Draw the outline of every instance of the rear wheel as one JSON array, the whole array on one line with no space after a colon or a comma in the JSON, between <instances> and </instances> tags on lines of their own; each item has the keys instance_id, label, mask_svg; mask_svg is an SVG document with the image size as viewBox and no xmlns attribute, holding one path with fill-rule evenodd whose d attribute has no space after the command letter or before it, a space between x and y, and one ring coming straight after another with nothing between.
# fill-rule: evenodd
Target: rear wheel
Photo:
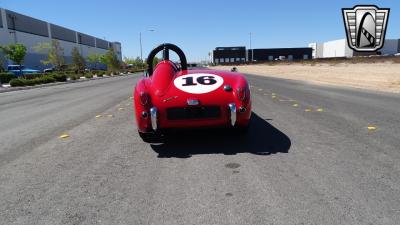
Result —
<instances>
[{"instance_id":1,"label":"rear wheel","mask_svg":"<svg viewBox=\"0 0 400 225\"><path fill-rule=\"evenodd\" d=\"M145 142L149 143L153 143L160 142L161 140L161 135L157 133L145 133L138 131L139 135L142 139Z\"/></svg>"},{"instance_id":2,"label":"rear wheel","mask_svg":"<svg viewBox=\"0 0 400 225\"><path fill-rule=\"evenodd\" d=\"M244 135L248 132L249 126L250 125L240 126L237 125L233 127L233 132L238 135Z\"/></svg>"}]
</instances>

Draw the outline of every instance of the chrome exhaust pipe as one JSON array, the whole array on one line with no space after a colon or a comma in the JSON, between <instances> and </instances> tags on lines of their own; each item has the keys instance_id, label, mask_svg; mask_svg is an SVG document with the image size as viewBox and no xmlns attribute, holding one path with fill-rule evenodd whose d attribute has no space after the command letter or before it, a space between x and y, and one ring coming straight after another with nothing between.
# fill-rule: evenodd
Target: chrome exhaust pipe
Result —
<instances>
[{"instance_id":1,"label":"chrome exhaust pipe","mask_svg":"<svg viewBox=\"0 0 400 225\"><path fill-rule=\"evenodd\" d=\"M157 122L157 109L156 107L152 107L153 108L150 108L151 124L153 130L156 131L158 129Z\"/></svg>"},{"instance_id":2,"label":"chrome exhaust pipe","mask_svg":"<svg viewBox=\"0 0 400 225\"><path fill-rule=\"evenodd\" d=\"M236 123L236 105L235 103L231 103L228 105L230 110L230 116L231 124L233 127Z\"/></svg>"}]
</instances>

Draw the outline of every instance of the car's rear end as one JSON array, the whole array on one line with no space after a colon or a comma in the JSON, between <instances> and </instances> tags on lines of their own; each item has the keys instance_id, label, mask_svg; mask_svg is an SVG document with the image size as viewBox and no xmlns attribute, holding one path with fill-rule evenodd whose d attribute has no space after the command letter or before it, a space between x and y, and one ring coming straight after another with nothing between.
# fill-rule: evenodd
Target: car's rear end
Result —
<instances>
[{"instance_id":1,"label":"car's rear end","mask_svg":"<svg viewBox=\"0 0 400 225\"><path fill-rule=\"evenodd\" d=\"M155 98L154 106L157 110L157 124L158 128L185 128L208 127L219 127L246 126L251 112L251 108L249 99L245 101L240 100L238 97L237 91L232 88L228 90L223 90L225 85L212 92L204 94L199 94L185 93L178 90L174 90L169 94L159 98ZM174 86L170 88L176 89Z\"/></svg>"},{"instance_id":2,"label":"car's rear end","mask_svg":"<svg viewBox=\"0 0 400 225\"><path fill-rule=\"evenodd\" d=\"M136 115L139 126L139 132L157 132L169 129L216 127L230 127L241 128L247 126L251 115L251 108L250 91L246 80L240 74L228 72L205 70L194 70L174 75L168 85L165 85L166 81L162 81L157 86L157 72L152 79L154 81L144 81L138 86L148 86L148 93L144 93L136 92L135 96L139 101L146 104L140 104L136 109ZM206 84L204 89L195 86L195 81L189 80L193 77L200 81L201 77L206 77L202 79L220 79L222 83L212 91L212 86ZM164 79L169 77L163 74ZM181 86L181 81L186 83ZM212 81L204 81L207 83Z\"/></svg>"}]
</instances>

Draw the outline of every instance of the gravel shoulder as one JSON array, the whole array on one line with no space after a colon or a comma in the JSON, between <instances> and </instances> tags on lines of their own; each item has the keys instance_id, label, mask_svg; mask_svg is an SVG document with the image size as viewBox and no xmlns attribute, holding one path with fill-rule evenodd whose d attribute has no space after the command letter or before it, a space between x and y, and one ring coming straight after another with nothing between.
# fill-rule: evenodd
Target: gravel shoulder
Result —
<instances>
[{"instance_id":1,"label":"gravel shoulder","mask_svg":"<svg viewBox=\"0 0 400 225\"><path fill-rule=\"evenodd\" d=\"M308 82L313 84L341 86L373 90L396 93L400 93L400 64L387 62L389 63L364 63L354 64L344 63L332 65L328 64L302 65L304 64L285 64L269 65L265 64L257 65L251 65L237 66L239 72L243 73L254 74L262 76L275 77L293 80L299 80ZM217 66L211 68L216 69L229 70L233 66Z\"/></svg>"}]
</instances>

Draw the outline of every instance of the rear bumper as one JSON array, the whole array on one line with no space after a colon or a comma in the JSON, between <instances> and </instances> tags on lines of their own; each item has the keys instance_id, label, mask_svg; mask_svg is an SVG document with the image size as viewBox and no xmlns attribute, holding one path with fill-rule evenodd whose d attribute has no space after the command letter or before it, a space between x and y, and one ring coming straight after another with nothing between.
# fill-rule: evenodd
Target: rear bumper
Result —
<instances>
[{"instance_id":1,"label":"rear bumper","mask_svg":"<svg viewBox=\"0 0 400 225\"><path fill-rule=\"evenodd\" d=\"M169 129L199 128L214 127L224 127L243 126L247 126L250 118L251 112L250 106L244 111L239 110L235 103L231 103L225 106L221 106L221 110L219 118L190 119L175 120L171 120L167 118L167 113L165 109L159 109L155 107L151 107L149 121L150 123L148 127L147 132L152 132L160 130Z\"/></svg>"},{"instance_id":2,"label":"rear bumper","mask_svg":"<svg viewBox=\"0 0 400 225\"><path fill-rule=\"evenodd\" d=\"M200 104L196 107L210 107L212 108L216 106L220 108L218 116L212 109L206 113L205 118L194 117L185 117L178 113L178 115L174 117L169 114L169 119L168 114L169 109L176 107L192 107L185 102L180 103L176 101L170 103L166 102L152 102L153 104L145 107L139 103L136 99L139 99L138 93L135 92L135 108L134 106L137 127L140 132L145 133L173 129L182 129L222 127L247 126L250 120L252 104L250 100L244 102L233 99L228 99L221 105L216 105L212 103L201 100L202 104Z\"/></svg>"}]
</instances>

